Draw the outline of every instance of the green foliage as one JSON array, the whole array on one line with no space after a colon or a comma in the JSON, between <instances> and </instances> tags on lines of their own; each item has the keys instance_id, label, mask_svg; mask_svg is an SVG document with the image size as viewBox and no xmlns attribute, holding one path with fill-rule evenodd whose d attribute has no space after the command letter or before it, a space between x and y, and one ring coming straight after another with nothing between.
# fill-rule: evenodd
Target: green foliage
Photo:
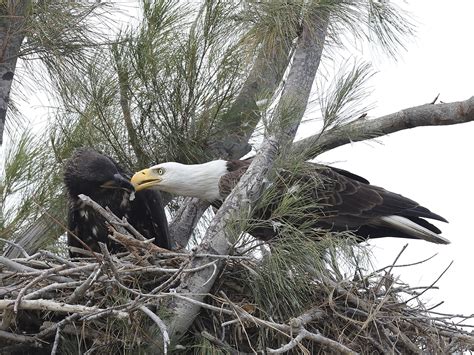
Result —
<instances>
[{"instance_id":1,"label":"green foliage","mask_svg":"<svg viewBox=\"0 0 474 355\"><path fill-rule=\"evenodd\" d=\"M321 95L319 99L323 118L323 126L322 131L335 127L357 118L362 114L366 113L370 108L365 104L371 92L367 90L367 83L374 74L370 65L367 63L354 64L348 68L347 62L345 66L341 68L339 73L335 75L329 87L325 90L321 90Z\"/></svg>"},{"instance_id":2,"label":"green foliage","mask_svg":"<svg viewBox=\"0 0 474 355\"><path fill-rule=\"evenodd\" d=\"M351 41L361 42L359 41L364 40L371 44L382 53L386 53L395 59L400 50L404 48L405 39L414 34L414 26L411 21L410 16L393 2L389 1L365 0L323 0L318 3L327 10L331 15L330 30L328 35L334 44L344 45Z\"/></svg>"},{"instance_id":3,"label":"green foliage","mask_svg":"<svg viewBox=\"0 0 474 355\"><path fill-rule=\"evenodd\" d=\"M3 208L2 212L3 216L2 235L8 237L14 234L18 234L45 212L49 210L63 209L65 202L62 196L60 166L55 159L53 152L48 145L48 141L41 137L34 136L31 132L26 131L13 137L17 144L10 144L5 154L5 162L1 190L2 194Z\"/></svg>"}]
</instances>

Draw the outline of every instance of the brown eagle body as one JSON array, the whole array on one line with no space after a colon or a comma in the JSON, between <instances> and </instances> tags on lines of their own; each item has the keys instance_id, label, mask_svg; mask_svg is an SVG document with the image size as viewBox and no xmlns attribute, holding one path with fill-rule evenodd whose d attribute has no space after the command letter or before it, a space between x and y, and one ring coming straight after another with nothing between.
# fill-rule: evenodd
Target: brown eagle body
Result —
<instances>
[{"instance_id":1,"label":"brown eagle body","mask_svg":"<svg viewBox=\"0 0 474 355\"><path fill-rule=\"evenodd\" d=\"M119 218L125 217L132 226L148 239L153 238L156 245L170 249L168 228L166 216L162 202L160 192L151 190L141 191L135 194L127 173L111 158L90 149L82 148L76 150L65 165L64 179L68 196L68 245L73 247L100 252L98 242L105 243L112 253L123 251L122 246L112 241L108 236L109 231L105 219L91 208L87 206L78 198L78 194L85 194L104 207L108 207ZM77 253L71 252L71 257L84 256Z\"/></svg>"},{"instance_id":2,"label":"brown eagle body","mask_svg":"<svg viewBox=\"0 0 474 355\"><path fill-rule=\"evenodd\" d=\"M427 240L434 243L447 244L448 240L440 236L441 231L424 218L447 222L444 218L434 213L412 200L369 183L366 179L344 170L305 161L297 170L278 169L271 188L277 191L266 205L256 210L254 214L255 219L267 220L286 194L291 194L295 197L306 201L299 217L291 216L292 224L311 222L313 227L332 231L351 231L361 239L387 237L395 237ZM232 190L251 163L253 159L224 161L220 160L203 164L189 165L174 163L163 163L136 173L131 180L137 191L151 186L174 194L203 198L216 205L220 204ZM252 228L248 231L255 237L266 240L278 234L277 228L270 226Z\"/></svg>"}]
</instances>

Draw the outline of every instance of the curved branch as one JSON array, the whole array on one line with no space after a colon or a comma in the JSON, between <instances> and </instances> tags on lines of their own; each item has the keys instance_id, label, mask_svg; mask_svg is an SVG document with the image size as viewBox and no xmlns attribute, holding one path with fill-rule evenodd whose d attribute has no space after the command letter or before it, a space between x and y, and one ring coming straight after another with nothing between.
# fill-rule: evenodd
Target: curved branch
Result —
<instances>
[{"instance_id":1,"label":"curved branch","mask_svg":"<svg viewBox=\"0 0 474 355\"><path fill-rule=\"evenodd\" d=\"M352 142L362 141L367 139L379 137L402 130L425 126L433 126L452 125L474 121L474 96L464 101L439 104L426 104L406 109L371 120L357 120L341 126L333 128L325 132L301 140L293 144L292 153L303 154L306 159L310 159L321 153Z\"/></svg>"}]
</instances>

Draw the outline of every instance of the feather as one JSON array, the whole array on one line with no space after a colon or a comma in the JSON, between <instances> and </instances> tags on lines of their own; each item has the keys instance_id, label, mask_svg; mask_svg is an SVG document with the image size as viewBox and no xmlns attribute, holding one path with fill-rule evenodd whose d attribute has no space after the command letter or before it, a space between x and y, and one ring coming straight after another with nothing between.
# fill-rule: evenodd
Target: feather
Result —
<instances>
[{"instance_id":1,"label":"feather","mask_svg":"<svg viewBox=\"0 0 474 355\"><path fill-rule=\"evenodd\" d=\"M85 194L104 207L109 207L112 212L120 218L126 217L129 223L147 239L154 238L157 245L170 249L168 226L160 192L151 190L146 190L135 193L127 178L129 175L114 160L91 149L82 148L76 150L65 165L64 180L68 194L68 245L84 249L88 247L93 251L100 253L99 242L105 243L112 253L123 251L123 247L108 238L108 230L106 221L91 208L84 205L78 197L79 194ZM111 181L116 181L117 186L107 185ZM72 257L82 256L76 253L70 253Z\"/></svg>"}]
</instances>

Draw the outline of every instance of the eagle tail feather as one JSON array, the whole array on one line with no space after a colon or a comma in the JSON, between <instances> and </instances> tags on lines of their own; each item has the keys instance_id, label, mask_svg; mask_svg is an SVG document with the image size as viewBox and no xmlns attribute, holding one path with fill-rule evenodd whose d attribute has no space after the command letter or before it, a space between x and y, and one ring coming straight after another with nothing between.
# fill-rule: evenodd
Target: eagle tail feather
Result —
<instances>
[{"instance_id":1,"label":"eagle tail feather","mask_svg":"<svg viewBox=\"0 0 474 355\"><path fill-rule=\"evenodd\" d=\"M382 217L380 219L385 225L398 230L404 233L412 236L418 239L426 240L426 241L438 244L448 244L451 242L449 240L420 225L414 222L407 218L400 216L394 215Z\"/></svg>"}]
</instances>

